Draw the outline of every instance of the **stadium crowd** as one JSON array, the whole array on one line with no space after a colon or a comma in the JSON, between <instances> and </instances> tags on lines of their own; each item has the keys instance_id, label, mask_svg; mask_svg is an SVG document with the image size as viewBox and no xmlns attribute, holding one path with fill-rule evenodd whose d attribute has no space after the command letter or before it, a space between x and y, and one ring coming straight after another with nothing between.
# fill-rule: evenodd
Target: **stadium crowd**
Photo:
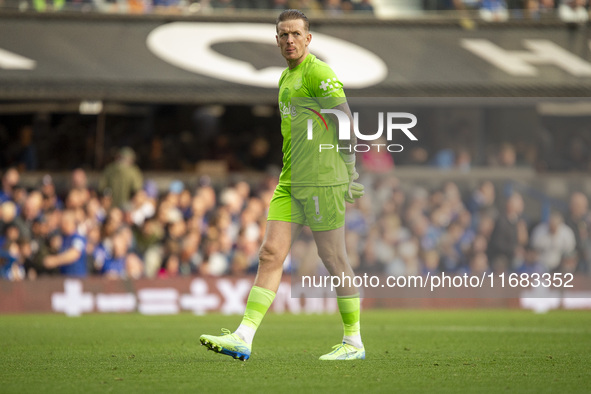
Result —
<instances>
[{"instance_id":1,"label":"stadium crowd","mask_svg":"<svg viewBox=\"0 0 591 394\"><path fill-rule=\"evenodd\" d=\"M564 22L575 23L583 23L589 21L589 5L588 0L423 0L424 10L437 11L455 11L461 14L472 11L477 12L481 19L490 22L502 22L511 19L531 19L535 20L553 18L557 16Z\"/></svg>"},{"instance_id":2,"label":"stadium crowd","mask_svg":"<svg viewBox=\"0 0 591 394\"><path fill-rule=\"evenodd\" d=\"M0 273L5 280L33 279L45 275L63 275L79 277L102 275L109 278L167 278L182 275L239 275L255 272L259 249L265 229L266 211L278 178L269 175L261 182L251 184L243 180L215 188L207 177L201 177L196 185L187 185L179 180L171 180L166 190L160 193L153 180L143 178L142 172L134 163L133 150L122 149L117 160L105 168L97 185L89 185L86 172L80 168L71 172L69 185L62 193L58 192L51 176L46 174L36 188L26 188L21 185L19 170L11 167L3 171L0 195ZM348 207L346 219L348 254L357 272L403 275L435 273L528 272L589 272L591 251L591 216L586 195L579 192L572 193L566 212L553 211L548 217L524 217L524 198L516 191L503 196L492 181L484 181L474 190L461 190L457 183L448 181L431 191L417 185L403 185L391 172L392 163L386 157L361 157L366 196ZM286 271L296 270L300 274L317 274L320 266L310 232L305 231L293 247L285 267Z\"/></svg>"},{"instance_id":3,"label":"stadium crowd","mask_svg":"<svg viewBox=\"0 0 591 394\"><path fill-rule=\"evenodd\" d=\"M345 14L368 15L374 15L374 8L370 0L236 0L202 0L198 1L176 0L29 0L4 0L0 2L0 7L13 8L24 10L34 10L40 12L70 10L109 12L140 13L172 13L195 12L205 13L218 12L228 13L246 11L280 11L290 8L297 8L309 13L323 13L332 17Z\"/></svg>"},{"instance_id":4,"label":"stadium crowd","mask_svg":"<svg viewBox=\"0 0 591 394\"><path fill-rule=\"evenodd\" d=\"M217 12L229 13L247 11L280 11L290 8L296 8L308 13L324 14L329 17L337 17L345 15L376 15L376 10L371 0L201 0L197 1L185 0L0 0L0 7L15 8L22 10L34 10L38 12L72 10L138 14L149 13L201 13L205 14ZM423 0L416 3L398 4L399 12L404 13L406 6L415 16L419 15L416 8L422 8L426 15L444 12L454 12L464 20L469 21L476 16L487 22L503 22L508 20L530 19L534 20L556 18L569 23L586 23L589 19L589 0ZM466 27L473 26L467 21Z\"/></svg>"}]
</instances>

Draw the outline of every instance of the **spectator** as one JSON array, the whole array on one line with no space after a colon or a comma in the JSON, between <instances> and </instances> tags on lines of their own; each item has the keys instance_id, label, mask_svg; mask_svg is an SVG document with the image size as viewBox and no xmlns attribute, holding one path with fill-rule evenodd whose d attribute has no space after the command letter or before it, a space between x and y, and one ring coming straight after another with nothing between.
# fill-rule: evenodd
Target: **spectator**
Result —
<instances>
[{"instance_id":1,"label":"spectator","mask_svg":"<svg viewBox=\"0 0 591 394\"><path fill-rule=\"evenodd\" d=\"M28 125L23 127L19 131L19 138L18 147L16 148L15 157L17 166L20 171L35 170L37 169L37 158L35 146L33 144L33 128Z\"/></svg>"},{"instance_id":2,"label":"spectator","mask_svg":"<svg viewBox=\"0 0 591 394\"><path fill-rule=\"evenodd\" d=\"M574 234L576 242L576 250L578 257L578 271L588 272L591 267L591 215L588 206L588 199L586 195L580 192L575 192L570 196L569 212L565 222L571 229Z\"/></svg>"},{"instance_id":3,"label":"spectator","mask_svg":"<svg viewBox=\"0 0 591 394\"><path fill-rule=\"evenodd\" d=\"M15 203L11 201L6 201L0 205L0 238L4 238L6 233L8 225L14 225L14 222L17 217L17 208Z\"/></svg>"},{"instance_id":4,"label":"spectator","mask_svg":"<svg viewBox=\"0 0 591 394\"><path fill-rule=\"evenodd\" d=\"M504 167L513 167L516 165L517 157L516 149L513 145L508 143L501 144L498 154L497 161L497 165Z\"/></svg>"},{"instance_id":5,"label":"spectator","mask_svg":"<svg viewBox=\"0 0 591 394\"><path fill-rule=\"evenodd\" d=\"M515 272L519 273L532 274L534 273L541 274L547 271L544 266L540 261L538 254L535 248L530 245L525 247L522 261L517 265Z\"/></svg>"},{"instance_id":6,"label":"spectator","mask_svg":"<svg viewBox=\"0 0 591 394\"><path fill-rule=\"evenodd\" d=\"M326 13L329 17L341 16L343 13L342 5L341 4L341 0L325 0L324 9Z\"/></svg>"},{"instance_id":7,"label":"spectator","mask_svg":"<svg viewBox=\"0 0 591 394\"><path fill-rule=\"evenodd\" d=\"M548 16L554 13L554 12L556 8L555 0L540 0L539 4L540 16Z\"/></svg>"},{"instance_id":8,"label":"spectator","mask_svg":"<svg viewBox=\"0 0 591 394\"><path fill-rule=\"evenodd\" d=\"M464 230L459 221L454 221L449 226L447 230L442 232L442 234L438 249L441 251L441 264L444 272L457 272L461 267L466 265L466 261L463 261L464 255L462 252L461 240Z\"/></svg>"},{"instance_id":9,"label":"spectator","mask_svg":"<svg viewBox=\"0 0 591 394\"><path fill-rule=\"evenodd\" d=\"M468 266L468 275L480 276L490 271L490 268L488 262L488 258L486 254L482 252L478 252L471 256Z\"/></svg>"},{"instance_id":10,"label":"spectator","mask_svg":"<svg viewBox=\"0 0 591 394\"><path fill-rule=\"evenodd\" d=\"M441 236L440 231L435 228L431 223L427 217L421 214L415 217L411 223L411 227L412 235L419 240L420 247L424 250L428 250L436 248L438 246L440 237Z\"/></svg>"},{"instance_id":11,"label":"spectator","mask_svg":"<svg viewBox=\"0 0 591 394\"><path fill-rule=\"evenodd\" d=\"M63 209L63 203L57 194L53 180L53 178L48 174L43 176L41 183L41 191L43 198L43 210L45 211L51 209Z\"/></svg>"},{"instance_id":12,"label":"spectator","mask_svg":"<svg viewBox=\"0 0 591 394\"><path fill-rule=\"evenodd\" d=\"M589 17L589 12L586 7L587 7L587 0L562 0L558 8L558 13L561 20L568 23L584 23L588 21Z\"/></svg>"},{"instance_id":13,"label":"spectator","mask_svg":"<svg viewBox=\"0 0 591 394\"><path fill-rule=\"evenodd\" d=\"M462 172L466 172L470 171L472 163L472 158L469 150L465 148L458 148L455 154L455 162L454 167Z\"/></svg>"},{"instance_id":14,"label":"spectator","mask_svg":"<svg viewBox=\"0 0 591 394\"><path fill-rule=\"evenodd\" d=\"M478 187L471 195L470 199L467 205L469 212L473 215L477 215L485 211L489 211L494 209L495 195L496 195L495 190L494 184L490 181L482 181Z\"/></svg>"},{"instance_id":15,"label":"spectator","mask_svg":"<svg viewBox=\"0 0 591 394\"><path fill-rule=\"evenodd\" d=\"M86 173L82 168L78 168L73 170L71 175L70 184L70 188L73 190L77 190L81 196L82 200L87 202L90 197L90 191L88 187L88 181Z\"/></svg>"},{"instance_id":16,"label":"spectator","mask_svg":"<svg viewBox=\"0 0 591 394\"><path fill-rule=\"evenodd\" d=\"M174 207L168 211L168 220L166 228L166 235L164 241L163 264L162 262L161 272L170 275L174 272L178 275L181 264L180 258L183 250L183 244L184 238L187 232L186 222L183 220L183 216L181 212L178 208ZM191 272L191 267L186 265L183 273L187 274Z\"/></svg>"},{"instance_id":17,"label":"spectator","mask_svg":"<svg viewBox=\"0 0 591 394\"><path fill-rule=\"evenodd\" d=\"M153 10L153 5L151 0L129 0L128 3L129 8L129 12L133 14L140 14L149 12ZM156 10L154 11L158 11L160 10Z\"/></svg>"},{"instance_id":18,"label":"spectator","mask_svg":"<svg viewBox=\"0 0 591 394\"><path fill-rule=\"evenodd\" d=\"M362 0L359 2L354 4L354 11L365 13L369 15L373 15L374 13L374 8L370 1L371 0Z\"/></svg>"},{"instance_id":19,"label":"spectator","mask_svg":"<svg viewBox=\"0 0 591 394\"><path fill-rule=\"evenodd\" d=\"M523 246L527 243L527 228L525 223L521 217L524 208L523 197L519 194L514 192L507 200L505 207L505 211L496 221L489 243L489 261L494 261L499 256L503 256L510 264L513 262L518 247Z\"/></svg>"},{"instance_id":20,"label":"spectator","mask_svg":"<svg viewBox=\"0 0 591 394\"><path fill-rule=\"evenodd\" d=\"M180 197L181 193L185 190L185 186L182 181L178 180L173 180L170 184L168 193L165 198L169 204L175 207L179 208Z\"/></svg>"},{"instance_id":21,"label":"spectator","mask_svg":"<svg viewBox=\"0 0 591 394\"><path fill-rule=\"evenodd\" d=\"M132 223L136 226L141 227L146 220L154 215L156 211L156 202L151 198L148 195L144 190L141 190L136 193L131 202L130 211L130 218Z\"/></svg>"},{"instance_id":22,"label":"spectator","mask_svg":"<svg viewBox=\"0 0 591 394\"><path fill-rule=\"evenodd\" d=\"M156 218L156 217L146 219L140 229L135 227L134 232L136 244L135 243L136 251L145 264L145 276L152 278L157 275L162 265L163 251L162 245L165 235L165 231L163 223Z\"/></svg>"},{"instance_id":23,"label":"spectator","mask_svg":"<svg viewBox=\"0 0 591 394\"><path fill-rule=\"evenodd\" d=\"M99 190L104 193L111 193L113 206L122 207L125 203L129 202L133 195L142 188L143 182L143 177L139 168L134 164L135 160L135 153L131 148L125 147L120 150L116 161L105 168L99 183Z\"/></svg>"},{"instance_id":24,"label":"spectator","mask_svg":"<svg viewBox=\"0 0 591 394\"><path fill-rule=\"evenodd\" d=\"M496 216L496 211L495 202L496 194L494 184L490 181L484 181L479 186L471 195L467 203L467 208L472 218L471 226L474 228L478 228L480 223L481 217L485 215L489 215Z\"/></svg>"},{"instance_id":25,"label":"spectator","mask_svg":"<svg viewBox=\"0 0 591 394\"><path fill-rule=\"evenodd\" d=\"M19 228L15 223L10 223L6 225L5 224L3 233L0 237L0 248L4 248L6 251L10 248L12 244L16 244L19 239L21 235Z\"/></svg>"},{"instance_id":26,"label":"spectator","mask_svg":"<svg viewBox=\"0 0 591 394\"><path fill-rule=\"evenodd\" d=\"M48 222L45 215L35 220L32 226L32 238L30 242L31 255L29 259L28 264L24 267L27 271L27 276L32 279L35 279L39 275L50 273L50 270L45 269L43 262L44 257L49 254L49 234L50 234Z\"/></svg>"},{"instance_id":27,"label":"spectator","mask_svg":"<svg viewBox=\"0 0 591 394\"><path fill-rule=\"evenodd\" d=\"M440 273L440 256L437 250L432 249L424 251L426 250L421 251L421 266L422 268L421 275L427 275L428 273L431 275L436 275Z\"/></svg>"},{"instance_id":28,"label":"spectator","mask_svg":"<svg viewBox=\"0 0 591 394\"><path fill-rule=\"evenodd\" d=\"M16 168L12 167L7 169L4 174L2 178L2 188L0 191L0 203L2 203L9 200L13 200L14 189L19 182L20 177L19 173Z\"/></svg>"},{"instance_id":29,"label":"spectator","mask_svg":"<svg viewBox=\"0 0 591 394\"><path fill-rule=\"evenodd\" d=\"M227 254L223 253L222 243L219 237L214 232L208 236L204 243L204 261L200 268L200 273L205 275L218 276L225 274L229 268L229 259Z\"/></svg>"},{"instance_id":30,"label":"spectator","mask_svg":"<svg viewBox=\"0 0 591 394\"><path fill-rule=\"evenodd\" d=\"M575 250L576 244L575 236L571 228L564 223L562 215L558 212L553 212L550 216L548 223L541 223L532 230L531 243L538 253L540 260L547 272L551 272L559 268L563 256L570 254Z\"/></svg>"},{"instance_id":31,"label":"spectator","mask_svg":"<svg viewBox=\"0 0 591 394\"><path fill-rule=\"evenodd\" d=\"M453 149L449 148L444 148L437 151L432 160L432 164L437 168L447 170L453 168L455 163L455 153Z\"/></svg>"},{"instance_id":32,"label":"spectator","mask_svg":"<svg viewBox=\"0 0 591 394\"><path fill-rule=\"evenodd\" d=\"M19 262L20 257L18 244L12 241L0 248L0 278L6 279L12 281L19 281L25 278L25 270Z\"/></svg>"},{"instance_id":33,"label":"spectator","mask_svg":"<svg viewBox=\"0 0 591 394\"><path fill-rule=\"evenodd\" d=\"M66 276L79 277L85 277L87 274L86 249L86 239L77 233L76 227L77 227L75 212L71 210L63 211L60 225L61 231L61 245L57 254L53 255L49 255L45 257L43 262L45 267L49 269L58 268L60 273Z\"/></svg>"},{"instance_id":34,"label":"spectator","mask_svg":"<svg viewBox=\"0 0 591 394\"><path fill-rule=\"evenodd\" d=\"M21 214L15 221L19 227L22 236L28 239L32 238L32 228L33 222L41 217L43 205L43 197L40 191L32 191L27 197L21 211Z\"/></svg>"},{"instance_id":35,"label":"spectator","mask_svg":"<svg viewBox=\"0 0 591 394\"><path fill-rule=\"evenodd\" d=\"M125 278L136 278L140 277L143 270L139 262L140 267L135 267L137 258L134 254L129 252L131 245L131 238L128 233L129 229L125 227L121 227L108 239L104 241L97 251L96 268L100 268L100 273L108 278L114 279ZM135 266L131 267L132 263Z\"/></svg>"},{"instance_id":36,"label":"spectator","mask_svg":"<svg viewBox=\"0 0 591 394\"><path fill-rule=\"evenodd\" d=\"M586 171L589 166L589 156L587 147L585 141L579 137L574 137L569 143L568 151L566 154L564 166L564 170L569 171Z\"/></svg>"},{"instance_id":37,"label":"spectator","mask_svg":"<svg viewBox=\"0 0 591 394\"><path fill-rule=\"evenodd\" d=\"M431 163L435 161L435 158L430 157L430 154L428 150L422 147L411 148L410 159L409 164L420 165L431 165Z\"/></svg>"},{"instance_id":38,"label":"spectator","mask_svg":"<svg viewBox=\"0 0 591 394\"><path fill-rule=\"evenodd\" d=\"M503 22L508 20L509 14L505 0L482 0L481 7L479 12L481 17L484 21L491 22Z\"/></svg>"}]
</instances>

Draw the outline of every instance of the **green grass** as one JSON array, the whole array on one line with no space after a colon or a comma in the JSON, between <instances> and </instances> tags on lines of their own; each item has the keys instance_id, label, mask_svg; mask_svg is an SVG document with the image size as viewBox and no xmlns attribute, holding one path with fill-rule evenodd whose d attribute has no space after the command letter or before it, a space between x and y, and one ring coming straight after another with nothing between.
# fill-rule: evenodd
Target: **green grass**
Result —
<instances>
[{"instance_id":1,"label":"green grass","mask_svg":"<svg viewBox=\"0 0 591 394\"><path fill-rule=\"evenodd\" d=\"M0 393L49 392L53 393L136 392L255 392L264 393L287 392L422 392L531 392L591 392L591 312L556 311L541 315L525 311L486 310L468 311L367 311L362 314L362 327L367 356L365 361L341 362L321 362L316 359L340 340L341 331L339 315L268 315L258 332L251 360L242 362L207 351L197 343L201 333L216 334L221 327L235 328L240 319L236 316L195 316L187 314L155 317L136 315L88 315L78 318L50 315L0 316Z\"/></svg>"}]
</instances>

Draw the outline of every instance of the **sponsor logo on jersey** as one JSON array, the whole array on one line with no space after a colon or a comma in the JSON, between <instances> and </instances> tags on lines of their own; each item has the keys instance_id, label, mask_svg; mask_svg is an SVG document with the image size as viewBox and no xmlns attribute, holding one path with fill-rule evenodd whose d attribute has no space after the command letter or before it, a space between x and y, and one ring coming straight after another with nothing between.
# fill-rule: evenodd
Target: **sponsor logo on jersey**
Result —
<instances>
[{"instance_id":1,"label":"sponsor logo on jersey","mask_svg":"<svg viewBox=\"0 0 591 394\"><path fill-rule=\"evenodd\" d=\"M282 119L288 117L290 114L292 118L296 116L297 112L295 106L290 103L283 103L281 100L279 103L279 108L281 115Z\"/></svg>"},{"instance_id":2,"label":"sponsor logo on jersey","mask_svg":"<svg viewBox=\"0 0 591 394\"><path fill-rule=\"evenodd\" d=\"M323 89L323 96L327 96L340 90L343 86L343 84L335 78L329 78L320 82L319 89Z\"/></svg>"}]
</instances>

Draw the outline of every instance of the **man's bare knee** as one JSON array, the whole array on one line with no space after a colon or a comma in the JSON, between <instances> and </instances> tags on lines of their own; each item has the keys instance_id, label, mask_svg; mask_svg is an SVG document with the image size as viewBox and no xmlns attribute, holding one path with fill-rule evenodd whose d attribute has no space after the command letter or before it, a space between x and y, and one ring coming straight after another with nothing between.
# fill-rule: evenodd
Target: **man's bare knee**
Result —
<instances>
[{"instance_id":1,"label":"man's bare knee","mask_svg":"<svg viewBox=\"0 0 591 394\"><path fill-rule=\"evenodd\" d=\"M276 247L265 242L261 247L259 251L259 265L271 266L283 263L280 250Z\"/></svg>"},{"instance_id":2,"label":"man's bare knee","mask_svg":"<svg viewBox=\"0 0 591 394\"><path fill-rule=\"evenodd\" d=\"M343 272L344 272L348 265L346 261L347 260L341 260L334 258L330 259L326 259L322 260L324 265L329 273L332 275L337 275Z\"/></svg>"},{"instance_id":3,"label":"man's bare knee","mask_svg":"<svg viewBox=\"0 0 591 394\"><path fill-rule=\"evenodd\" d=\"M336 260L338 257L338 251L337 249L333 247L329 247L321 246L322 247L318 247L318 254L320 258L324 261L325 260Z\"/></svg>"}]
</instances>

